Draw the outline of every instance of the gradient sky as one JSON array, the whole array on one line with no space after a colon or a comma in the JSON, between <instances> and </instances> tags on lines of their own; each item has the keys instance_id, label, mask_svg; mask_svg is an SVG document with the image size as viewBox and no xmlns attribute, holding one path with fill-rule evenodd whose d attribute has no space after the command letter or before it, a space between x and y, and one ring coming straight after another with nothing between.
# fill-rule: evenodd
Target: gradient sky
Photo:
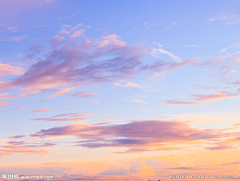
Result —
<instances>
[{"instance_id":1,"label":"gradient sky","mask_svg":"<svg viewBox=\"0 0 240 181\"><path fill-rule=\"evenodd\" d=\"M190 175L237 175L240 171L240 122L239 118L240 84L239 76L240 60L240 2L236 0L219 0L171 1L153 0L149 1L137 0L122 1L98 0L85 1L81 0L23 0L19 1L9 0L0 0L0 117L1 125L0 138L0 175L13 173L21 175L51 175L60 180L70 179L87 180L169 180L171 175L179 174Z\"/></svg>"}]
</instances>

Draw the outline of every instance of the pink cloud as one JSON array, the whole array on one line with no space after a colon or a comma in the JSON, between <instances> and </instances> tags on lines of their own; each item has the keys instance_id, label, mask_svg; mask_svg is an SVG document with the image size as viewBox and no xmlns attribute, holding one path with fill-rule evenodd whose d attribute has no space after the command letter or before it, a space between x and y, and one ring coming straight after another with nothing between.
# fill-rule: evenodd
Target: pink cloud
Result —
<instances>
[{"instance_id":1,"label":"pink cloud","mask_svg":"<svg viewBox=\"0 0 240 181\"><path fill-rule=\"evenodd\" d=\"M69 25L65 25L61 27L63 27L63 29L57 33L60 35L62 35L69 34L75 30L76 30L83 26L82 23L77 24L75 27L72 28L71 27L73 26ZM68 30L64 29L66 28L70 28L72 29Z\"/></svg>"},{"instance_id":2,"label":"pink cloud","mask_svg":"<svg viewBox=\"0 0 240 181\"><path fill-rule=\"evenodd\" d=\"M71 88L62 88L56 91L51 95L43 99L43 101L48 100L54 97L59 96L71 91L73 89Z\"/></svg>"},{"instance_id":3,"label":"pink cloud","mask_svg":"<svg viewBox=\"0 0 240 181\"><path fill-rule=\"evenodd\" d=\"M62 17L57 18L59 19L67 19L71 18L75 16L75 14L71 14L73 15Z\"/></svg>"},{"instance_id":4,"label":"pink cloud","mask_svg":"<svg viewBox=\"0 0 240 181\"><path fill-rule=\"evenodd\" d=\"M134 69L141 64L140 58L144 55L146 49L142 47L128 46L117 38L120 38L115 35L110 35L103 38L109 42L105 45L102 44L104 40L98 41L93 40L85 42L82 44L67 44L57 49L51 50L50 51L45 59L39 61L31 66L23 75L12 81L0 83L0 90L7 90L13 88L17 88L22 90L22 93L15 95L7 95L10 97L22 96L23 92L27 93L27 91L38 93L45 89L47 89L69 85L76 85L80 86L86 84L91 84L95 83L99 84L132 76L138 72ZM35 43L34 46L30 47L29 52L32 54L39 52L39 46ZM113 56L116 57L111 59L101 57ZM70 30L78 29L78 25ZM101 58L101 62L95 60ZM59 94L63 90L59 90Z\"/></svg>"},{"instance_id":5,"label":"pink cloud","mask_svg":"<svg viewBox=\"0 0 240 181\"><path fill-rule=\"evenodd\" d=\"M0 77L8 75L20 75L24 74L24 70L25 71L23 68L14 66L7 64L1 64L0 62Z\"/></svg>"},{"instance_id":6,"label":"pink cloud","mask_svg":"<svg viewBox=\"0 0 240 181\"><path fill-rule=\"evenodd\" d=\"M55 35L51 41L52 43L52 48L57 47L59 45L63 44L65 41L66 40L63 36Z\"/></svg>"},{"instance_id":7,"label":"pink cloud","mask_svg":"<svg viewBox=\"0 0 240 181\"><path fill-rule=\"evenodd\" d=\"M147 103L141 100L133 100L129 102L132 102L145 104L147 104Z\"/></svg>"},{"instance_id":8,"label":"pink cloud","mask_svg":"<svg viewBox=\"0 0 240 181\"><path fill-rule=\"evenodd\" d=\"M27 107L24 106L22 107L18 107L13 110L25 109Z\"/></svg>"},{"instance_id":9,"label":"pink cloud","mask_svg":"<svg viewBox=\"0 0 240 181\"><path fill-rule=\"evenodd\" d=\"M46 109L41 109L32 111L34 113L48 112L52 112L50 110Z\"/></svg>"},{"instance_id":10,"label":"pink cloud","mask_svg":"<svg viewBox=\"0 0 240 181\"><path fill-rule=\"evenodd\" d=\"M73 124L61 127L57 127L43 130L29 136L33 137L48 138L52 137L65 136L75 136L86 141L78 141L76 145L89 148L110 147L125 147L129 149L125 152L137 152L159 150L169 150L182 149L178 147L171 146L171 143L179 143L183 142L186 144L194 140L215 141L216 144L218 142L216 141L224 136L231 136L226 134L225 134L220 130L209 129L201 130L194 128L190 128L188 124L183 122L168 121L154 120L147 120L143 121L133 121L129 123L113 125L103 125L99 124L95 125L81 124Z\"/></svg>"},{"instance_id":11,"label":"pink cloud","mask_svg":"<svg viewBox=\"0 0 240 181\"><path fill-rule=\"evenodd\" d=\"M217 93L208 95L204 94L190 94L196 99L192 101L182 101L181 99L171 100L165 101L166 105L181 104L203 104L205 102L214 101L223 99L231 97L237 97L240 95L237 93L221 92Z\"/></svg>"},{"instance_id":12,"label":"pink cloud","mask_svg":"<svg viewBox=\"0 0 240 181\"><path fill-rule=\"evenodd\" d=\"M0 107L3 106L10 104L9 102L3 101L1 102L0 103Z\"/></svg>"},{"instance_id":13,"label":"pink cloud","mask_svg":"<svg viewBox=\"0 0 240 181\"><path fill-rule=\"evenodd\" d=\"M133 87L142 89L143 88L135 83L129 82L124 85L121 84L121 80L119 83L114 83L115 86L128 87Z\"/></svg>"},{"instance_id":14,"label":"pink cloud","mask_svg":"<svg viewBox=\"0 0 240 181\"><path fill-rule=\"evenodd\" d=\"M108 119L117 118L115 117L111 115L111 116L106 117L105 119Z\"/></svg>"},{"instance_id":15,"label":"pink cloud","mask_svg":"<svg viewBox=\"0 0 240 181\"><path fill-rule=\"evenodd\" d=\"M0 157L11 155L18 153L21 153L25 155L36 155L43 156L49 153L48 152L46 149L42 149L45 147L50 147L56 145L53 143L47 143L49 142L43 143L28 143L24 141L17 141L11 140L13 141L8 141L6 144L1 146L0 149Z\"/></svg>"},{"instance_id":16,"label":"pink cloud","mask_svg":"<svg viewBox=\"0 0 240 181\"><path fill-rule=\"evenodd\" d=\"M71 38L75 38L85 35L85 30L84 29L80 29L82 30L74 31L74 33L69 37Z\"/></svg>"},{"instance_id":17,"label":"pink cloud","mask_svg":"<svg viewBox=\"0 0 240 181\"><path fill-rule=\"evenodd\" d=\"M14 73L19 73L20 77L6 82L0 82L0 90L19 89L22 91L18 94L5 96L12 97L25 96L38 93L48 89L56 89L60 90L46 99L59 95L61 95L61 91L67 86L75 87L90 84L101 84L114 81L124 80L132 77L142 72L157 73L152 77L155 77L165 72L168 72L200 61L200 59L190 59L180 63L174 62L170 62L159 60L152 64L143 64L141 58L148 55L147 48L140 46L132 46L121 40L119 36L114 34L101 37L100 39L86 39L80 44L71 41L71 36L75 37L79 35L83 32L83 29L79 30L82 25L81 23L73 27L69 26L64 26L62 31L52 39L52 48L45 47L46 52L41 56L42 45L34 44L30 46L26 56L32 58L38 55L45 58L38 58L38 61L31 66L23 75L20 75L21 69ZM142 87L133 82L129 82L121 86L128 87L136 87L140 88ZM118 82L117 87L122 85Z\"/></svg>"}]
</instances>

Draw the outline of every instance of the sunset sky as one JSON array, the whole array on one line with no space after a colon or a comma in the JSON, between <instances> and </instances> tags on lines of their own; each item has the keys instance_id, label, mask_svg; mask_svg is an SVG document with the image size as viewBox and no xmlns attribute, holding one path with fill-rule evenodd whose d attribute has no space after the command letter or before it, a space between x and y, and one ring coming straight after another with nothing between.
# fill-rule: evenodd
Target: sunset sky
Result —
<instances>
[{"instance_id":1,"label":"sunset sky","mask_svg":"<svg viewBox=\"0 0 240 181\"><path fill-rule=\"evenodd\" d=\"M1 123L0 134L0 177L4 174L35 175L52 175L59 180L114 180L118 181L141 180L170 180L170 175L239 175L240 179L240 63L240 2L236 0L168 0L130 0L126 1L94 0L0 0L0 119Z\"/></svg>"}]
</instances>

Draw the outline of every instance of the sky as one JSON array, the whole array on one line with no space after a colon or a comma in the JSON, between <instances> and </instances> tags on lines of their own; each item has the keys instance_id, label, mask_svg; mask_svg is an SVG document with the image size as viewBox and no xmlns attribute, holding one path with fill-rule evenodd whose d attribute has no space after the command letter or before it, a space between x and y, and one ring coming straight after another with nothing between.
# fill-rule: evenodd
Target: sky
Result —
<instances>
[{"instance_id":1,"label":"sky","mask_svg":"<svg viewBox=\"0 0 240 181\"><path fill-rule=\"evenodd\" d=\"M0 0L0 124L0 179L5 180L3 174L15 174L27 176L39 175L54 176L55 180L114 180L118 181L171 180L177 175L193 176L202 175L240 175L240 111L240 78L240 39L239 35L240 23L240 2L236 0L217 0L173 1L153 0L149 1L139 0L120 1L100 0L23 0L19 1L9 0Z\"/></svg>"}]
</instances>

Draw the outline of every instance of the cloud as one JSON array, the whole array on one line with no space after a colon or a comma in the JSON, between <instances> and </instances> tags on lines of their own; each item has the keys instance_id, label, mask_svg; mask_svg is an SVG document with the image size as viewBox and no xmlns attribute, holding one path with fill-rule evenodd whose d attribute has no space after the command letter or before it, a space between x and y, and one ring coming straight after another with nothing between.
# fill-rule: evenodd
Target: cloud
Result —
<instances>
[{"instance_id":1,"label":"cloud","mask_svg":"<svg viewBox=\"0 0 240 181\"><path fill-rule=\"evenodd\" d=\"M108 167L110 168L106 171L101 172L97 175L113 175L117 176L130 175L139 176L143 177L156 176L154 167L150 166L144 162L137 162L139 163L135 163L128 169L121 168L117 169L113 167Z\"/></svg>"},{"instance_id":2,"label":"cloud","mask_svg":"<svg viewBox=\"0 0 240 181\"><path fill-rule=\"evenodd\" d=\"M19 135L15 136L9 137L11 139L18 139L26 137L25 135Z\"/></svg>"},{"instance_id":3,"label":"cloud","mask_svg":"<svg viewBox=\"0 0 240 181\"><path fill-rule=\"evenodd\" d=\"M36 56L42 52L44 47L41 45L37 43L33 43L35 44L30 45L28 49L28 50L25 51L26 55L24 55L23 60L31 60L35 57L33 56Z\"/></svg>"},{"instance_id":4,"label":"cloud","mask_svg":"<svg viewBox=\"0 0 240 181\"><path fill-rule=\"evenodd\" d=\"M141 109L139 110L137 111L150 111L152 110Z\"/></svg>"},{"instance_id":5,"label":"cloud","mask_svg":"<svg viewBox=\"0 0 240 181\"><path fill-rule=\"evenodd\" d=\"M39 4L42 5L51 3L55 0L39 0Z\"/></svg>"},{"instance_id":6,"label":"cloud","mask_svg":"<svg viewBox=\"0 0 240 181\"><path fill-rule=\"evenodd\" d=\"M115 15L109 20L111 21L117 17L117 15Z\"/></svg>"},{"instance_id":7,"label":"cloud","mask_svg":"<svg viewBox=\"0 0 240 181\"><path fill-rule=\"evenodd\" d=\"M45 90L40 89L31 89L29 90L23 91L17 94L13 94L5 93L0 94L0 99L10 99L16 97L25 97L29 95L38 93ZM1 88L1 84L0 82L0 86Z\"/></svg>"},{"instance_id":8,"label":"cloud","mask_svg":"<svg viewBox=\"0 0 240 181\"><path fill-rule=\"evenodd\" d=\"M124 85L121 84L121 80L119 83L114 83L115 86L127 87L131 87L138 88L142 89L143 88L135 83L129 82Z\"/></svg>"},{"instance_id":9,"label":"cloud","mask_svg":"<svg viewBox=\"0 0 240 181\"><path fill-rule=\"evenodd\" d=\"M18 36L13 36L11 37L6 39L6 41L20 41L25 39L26 37L26 35L20 35Z\"/></svg>"},{"instance_id":10,"label":"cloud","mask_svg":"<svg viewBox=\"0 0 240 181\"><path fill-rule=\"evenodd\" d=\"M153 44L158 46L159 47L164 47L160 44L155 42L153 42Z\"/></svg>"},{"instance_id":11,"label":"cloud","mask_svg":"<svg viewBox=\"0 0 240 181\"><path fill-rule=\"evenodd\" d=\"M75 177L75 179L80 177L84 175L82 174L70 174L64 173L61 177L61 179L74 179Z\"/></svg>"},{"instance_id":12,"label":"cloud","mask_svg":"<svg viewBox=\"0 0 240 181\"><path fill-rule=\"evenodd\" d=\"M206 147L206 149L213 150L225 150L237 148L237 147L229 145L218 145L220 146L212 147Z\"/></svg>"},{"instance_id":13,"label":"cloud","mask_svg":"<svg viewBox=\"0 0 240 181\"><path fill-rule=\"evenodd\" d=\"M135 164L129 168L129 172L132 173L138 173L141 175L139 176L145 177L152 176L156 176L155 170L154 167L150 166L144 162L140 162L136 164Z\"/></svg>"},{"instance_id":14,"label":"cloud","mask_svg":"<svg viewBox=\"0 0 240 181\"><path fill-rule=\"evenodd\" d=\"M105 119L108 119L117 118L115 117L111 115L111 116L106 117Z\"/></svg>"},{"instance_id":15,"label":"cloud","mask_svg":"<svg viewBox=\"0 0 240 181\"><path fill-rule=\"evenodd\" d=\"M24 106L22 107L17 107L12 109L12 110L16 110L25 109L27 107Z\"/></svg>"},{"instance_id":16,"label":"cloud","mask_svg":"<svg viewBox=\"0 0 240 181\"><path fill-rule=\"evenodd\" d=\"M200 68L212 69L211 72L212 70L211 74L214 74L214 76L218 77L221 82L231 79L233 79L232 75L229 74L235 67L239 58L239 56L235 54L231 54L233 55L226 55L209 59L206 59L195 63L196 66Z\"/></svg>"},{"instance_id":17,"label":"cloud","mask_svg":"<svg viewBox=\"0 0 240 181\"><path fill-rule=\"evenodd\" d=\"M76 14L71 14L73 15L62 17L57 18L60 20L64 19L68 19L74 17L75 15Z\"/></svg>"},{"instance_id":18,"label":"cloud","mask_svg":"<svg viewBox=\"0 0 240 181\"><path fill-rule=\"evenodd\" d=\"M0 103L0 107L3 106L10 104L9 102L3 101L1 102Z\"/></svg>"},{"instance_id":19,"label":"cloud","mask_svg":"<svg viewBox=\"0 0 240 181\"><path fill-rule=\"evenodd\" d=\"M74 31L82 27L83 25L84 24L80 23L78 24L74 27L70 26L72 25L65 26L67 25L61 27L63 27L63 29L57 33L60 35L62 35L69 34ZM66 30L65 28L72 28L70 30Z\"/></svg>"},{"instance_id":20,"label":"cloud","mask_svg":"<svg viewBox=\"0 0 240 181\"><path fill-rule=\"evenodd\" d=\"M82 30L74 31L74 33L69 37L71 38L75 38L85 35L85 30L84 29L80 29Z\"/></svg>"},{"instance_id":21,"label":"cloud","mask_svg":"<svg viewBox=\"0 0 240 181\"><path fill-rule=\"evenodd\" d=\"M236 13L223 13L219 15L208 19L209 22L213 22L217 21L221 22L225 22L225 24L235 24L240 23L240 16L239 12L234 12Z\"/></svg>"},{"instance_id":22,"label":"cloud","mask_svg":"<svg viewBox=\"0 0 240 181\"><path fill-rule=\"evenodd\" d=\"M208 94L190 94L191 96L195 98L195 100L191 101L183 101L180 99L171 100L165 101L166 106L167 105L180 104L203 104L204 102L215 101L231 97L238 97L239 95L239 93L222 92L218 92L220 93L211 94L207 95Z\"/></svg>"},{"instance_id":23,"label":"cloud","mask_svg":"<svg viewBox=\"0 0 240 181\"><path fill-rule=\"evenodd\" d=\"M52 95L44 99L48 99L57 96L69 91L69 88L61 88L70 85L74 87L89 84L100 84L121 79L125 79L137 74L138 70L137 69L142 63L139 59L146 55L146 47L128 46L125 42L121 41L117 35L107 35L98 40L90 40L86 39L82 44L77 44L65 42L58 48L49 49L49 52L45 53L45 57L32 65L24 74L13 80L6 82L0 82L0 90L7 90L15 88L23 91L14 95L5 95L8 97L12 97L25 96L41 92L48 89L55 88L59 89ZM13 73L17 74L24 73L19 68L14 71L14 69L8 65L4 65L4 69L6 73ZM34 55L39 52L39 47L37 43L28 50ZM74 30L75 30L83 25L79 24L66 32L75 37ZM125 86L137 86L133 83L129 83Z\"/></svg>"},{"instance_id":24,"label":"cloud","mask_svg":"<svg viewBox=\"0 0 240 181\"><path fill-rule=\"evenodd\" d=\"M216 20L215 18L211 18L207 20L210 22L212 22Z\"/></svg>"},{"instance_id":25,"label":"cloud","mask_svg":"<svg viewBox=\"0 0 240 181\"><path fill-rule=\"evenodd\" d=\"M66 39L62 36L56 35L52 38L51 43L52 43L51 47L54 48L64 43Z\"/></svg>"},{"instance_id":26,"label":"cloud","mask_svg":"<svg viewBox=\"0 0 240 181\"><path fill-rule=\"evenodd\" d=\"M160 61L156 61L154 64L150 65L146 65L142 67L141 66L141 70L145 70L147 71L152 70L150 71L158 72L156 74L151 77L154 78L155 78L160 75L164 74L164 73L173 71L180 68L188 65L195 64L202 60L199 58L192 58L179 63L180 62L170 62Z\"/></svg>"},{"instance_id":27,"label":"cloud","mask_svg":"<svg viewBox=\"0 0 240 181\"><path fill-rule=\"evenodd\" d=\"M71 122L82 121L87 120L86 116L93 114L91 113L86 114L74 113L68 113L64 114L61 114L50 117L40 118L35 118L31 120L42 121L46 121L61 122Z\"/></svg>"},{"instance_id":28,"label":"cloud","mask_svg":"<svg viewBox=\"0 0 240 181\"><path fill-rule=\"evenodd\" d=\"M236 165L240 164L240 162L228 162L230 163L225 163L221 164L222 166L229 165Z\"/></svg>"},{"instance_id":29,"label":"cloud","mask_svg":"<svg viewBox=\"0 0 240 181\"><path fill-rule=\"evenodd\" d=\"M6 144L1 146L0 149L0 157L8 156L9 155L13 155L17 153L21 153L25 155L36 155L43 156L49 153L48 152L46 149L44 149L42 148L51 147L55 145L56 144L48 142L42 143L38 143L32 142L34 143L28 143L24 141L16 141L12 140L7 142L6 143Z\"/></svg>"},{"instance_id":30,"label":"cloud","mask_svg":"<svg viewBox=\"0 0 240 181\"><path fill-rule=\"evenodd\" d=\"M168 169L181 170L201 170L199 168L189 167L174 167L172 168L168 168Z\"/></svg>"},{"instance_id":31,"label":"cloud","mask_svg":"<svg viewBox=\"0 0 240 181\"><path fill-rule=\"evenodd\" d=\"M87 105L96 105L100 103L100 100L91 100L91 103L87 103Z\"/></svg>"},{"instance_id":32,"label":"cloud","mask_svg":"<svg viewBox=\"0 0 240 181\"><path fill-rule=\"evenodd\" d=\"M180 63L181 61L181 59L177 56L174 55L174 54L162 49L151 48L151 50L150 54L155 58L160 58L159 54L160 55L161 54L165 54L172 58L173 60Z\"/></svg>"},{"instance_id":33,"label":"cloud","mask_svg":"<svg viewBox=\"0 0 240 181\"><path fill-rule=\"evenodd\" d=\"M86 98L96 96L96 93L92 91L80 91L78 92L73 93L70 95L76 97L81 98Z\"/></svg>"},{"instance_id":34,"label":"cloud","mask_svg":"<svg viewBox=\"0 0 240 181\"><path fill-rule=\"evenodd\" d=\"M97 175L127 175L128 172L129 171L122 168L116 169L113 167L111 167L106 171L101 172Z\"/></svg>"},{"instance_id":35,"label":"cloud","mask_svg":"<svg viewBox=\"0 0 240 181\"><path fill-rule=\"evenodd\" d=\"M141 103L146 104L147 104L147 103L141 100L133 100L129 102Z\"/></svg>"},{"instance_id":36,"label":"cloud","mask_svg":"<svg viewBox=\"0 0 240 181\"><path fill-rule=\"evenodd\" d=\"M143 26L148 27L159 25L156 23L152 23L144 22Z\"/></svg>"},{"instance_id":37,"label":"cloud","mask_svg":"<svg viewBox=\"0 0 240 181\"><path fill-rule=\"evenodd\" d=\"M124 80L131 78L142 72L155 73L154 77L155 77L165 72L169 72L187 65L193 64L200 59L191 59L181 62L172 62L161 60L157 60L151 64L144 64L141 60L144 56L148 55L146 47L128 45L115 34L104 36L98 39L87 39L86 36L81 43L77 43L71 40L70 36L77 37L82 24L80 23L74 27L70 25L64 25L62 30L52 39L50 47L43 47L36 43L30 46L25 56L35 57L37 55L42 58L38 58L37 62L33 63L28 70L16 68L4 65L5 74L15 73L19 77L10 79L6 82L0 81L0 91L13 89L20 90L20 93L14 94L5 93L0 96L7 98L20 97L25 97L30 95L48 91L49 92L53 91L54 93L41 101L44 101L63 94L68 93L78 87L86 85L97 85L115 81ZM124 84L120 83L113 84L117 86L143 88L132 81ZM176 56L162 49L156 49L156 52L162 54L166 54L173 58ZM85 97L93 95L92 93L82 92L82 96ZM78 95L81 97L81 91ZM41 52L44 48L44 53ZM77 94L72 93L77 96Z\"/></svg>"},{"instance_id":38,"label":"cloud","mask_svg":"<svg viewBox=\"0 0 240 181\"><path fill-rule=\"evenodd\" d=\"M40 53L42 50L43 46L39 45L41 44L35 43L33 45L29 46L29 50L28 48L27 52L35 54L36 53Z\"/></svg>"},{"instance_id":39,"label":"cloud","mask_svg":"<svg viewBox=\"0 0 240 181\"><path fill-rule=\"evenodd\" d=\"M198 47L200 46L194 45L183 45L183 47Z\"/></svg>"},{"instance_id":40,"label":"cloud","mask_svg":"<svg viewBox=\"0 0 240 181\"><path fill-rule=\"evenodd\" d=\"M55 91L54 93L47 97L41 100L41 102L47 101L48 100L54 97L59 96L71 91L73 89L71 88L62 88L60 89Z\"/></svg>"},{"instance_id":41,"label":"cloud","mask_svg":"<svg viewBox=\"0 0 240 181\"><path fill-rule=\"evenodd\" d=\"M10 23L3 23L1 24L0 25L1 31L4 32L18 32L19 31L19 27L10 25Z\"/></svg>"},{"instance_id":42,"label":"cloud","mask_svg":"<svg viewBox=\"0 0 240 181\"><path fill-rule=\"evenodd\" d=\"M80 146L89 148L112 147L125 147L129 149L129 150L141 152L142 151L165 150L172 150L177 149L176 144L180 144L184 142L184 144L190 143L195 140L202 140L207 142L212 141L217 143L217 139L228 135L222 132L222 130L216 129L210 129L200 130L195 128L191 128L187 123L181 122L172 121L150 120L145 120L141 121L134 121L127 123L123 124L109 125L100 125L78 124L73 124L61 127L55 127L48 129L44 129L34 134L30 134L31 137L47 138L63 136L73 136L78 137L82 141L78 141L76 146ZM170 145L172 144L176 147Z\"/></svg>"},{"instance_id":43,"label":"cloud","mask_svg":"<svg viewBox=\"0 0 240 181\"><path fill-rule=\"evenodd\" d=\"M222 53L230 49L238 49L239 51L240 46L240 42L237 42L233 43L229 46L227 48L223 48L219 51ZM237 52L236 54L238 54Z\"/></svg>"},{"instance_id":44,"label":"cloud","mask_svg":"<svg viewBox=\"0 0 240 181\"><path fill-rule=\"evenodd\" d=\"M6 76L9 75L20 75L24 74L24 70L25 71L23 68L14 66L7 64L1 64L0 62L0 77Z\"/></svg>"},{"instance_id":45,"label":"cloud","mask_svg":"<svg viewBox=\"0 0 240 181\"><path fill-rule=\"evenodd\" d=\"M37 113L48 112L52 112L48 109L41 109L32 111L33 113Z\"/></svg>"}]
</instances>

